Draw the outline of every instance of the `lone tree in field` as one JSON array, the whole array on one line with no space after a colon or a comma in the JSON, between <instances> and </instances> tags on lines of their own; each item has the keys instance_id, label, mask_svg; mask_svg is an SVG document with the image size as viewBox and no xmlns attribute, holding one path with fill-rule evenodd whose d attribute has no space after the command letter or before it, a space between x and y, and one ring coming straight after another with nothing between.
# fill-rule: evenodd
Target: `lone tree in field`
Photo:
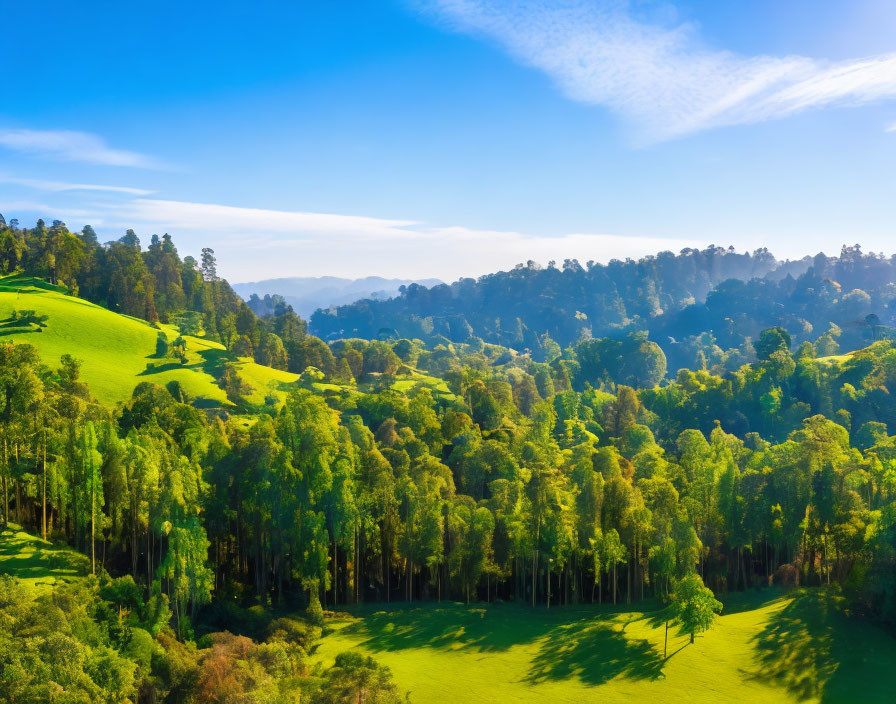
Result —
<instances>
[{"instance_id":1,"label":"lone tree in field","mask_svg":"<svg viewBox=\"0 0 896 704\"><path fill-rule=\"evenodd\" d=\"M685 577L677 583L673 594L672 611L679 623L681 632L690 634L690 643L694 643L695 634L704 632L712 626L717 614L721 612L723 606L714 596L713 592L709 588L705 587L699 575L693 574Z\"/></svg>"}]
</instances>

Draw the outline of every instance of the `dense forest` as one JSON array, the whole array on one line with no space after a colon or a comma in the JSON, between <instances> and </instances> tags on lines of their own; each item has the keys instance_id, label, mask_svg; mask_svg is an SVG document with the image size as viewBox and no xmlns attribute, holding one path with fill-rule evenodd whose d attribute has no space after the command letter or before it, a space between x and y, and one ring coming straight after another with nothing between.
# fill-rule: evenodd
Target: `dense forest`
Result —
<instances>
[{"instance_id":1,"label":"dense forest","mask_svg":"<svg viewBox=\"0 0 896 704\"><path fill-rule=\"evenodd\" d=\"M239 381L224 374L231 410L197 408L182 390L144 382L117 408L102 407L80 379L77 352L45 360L27 342L0 343L2 518L85 553L92 579L29 607L8 578L0 582L0 686L8 701L52 701L63 658L42 661L43 650L64 648L89 665L68 690L112 701L292 701L299 691L316 702L358 700L392 702L401 699L385 670L355 654L346 655L329 671L312 676L305 662L326 610L366 601L513 601L541 609L561 604L665 600L683 585L706 585L717 594L771 584L839 585L856 611L896 628L896 347L882 338L853 355L835 356L841 331L830 326L832 311L883 328L864 318L889 303L890 261L848 250L840 259L808 262L797 279L766 255L744 256L721 250L598 267L537 270L534 266L448 287L408 290L394 301L317 314L345 324L368 312L362 338L322 341L281 301L272 300L270 314L260 319L216 275L212 251L181 260L169 237L154 238L144 251L131 231L120 241L99 245L89 227L79 234L38 222L37 228L1 227L0 248L5 272L25 272L130 316L177 322L186 335L205 334L242 356L302 373L285 400L251 408L241 400ZM700 362L670 373L667 355L646 333L672 317L693 322ZM463 313L442 333L406 327L436 305L483 311L480 317ZM739 311L752 322L721 341L702 322L723 314L737 324ZM512 332L498 303L518 309ZM573 306L581 313L581 325L566 320ZM226 699L225 685L244 699Z\"/></svg>"},{"instance_id":2,"label":"dense forest","mask_svg":"<svg viewBox=\"0 0 896 704\"><path fill-rule=\"evenodd\" d=\"M375 337L384 333L426 340L463 342L472 337L531 353L538 360L551 352L544 335L564 347L583 338L620 337L635 331L648 331L670 360L669 370L699 366L734 351L733 368L744 361L741 353L761 330L778 326L786 328L798 343L830 332L847 349L856 349L889 332L895 316L889 305L896 297L896 260L872 253L864 255L858 245L843 248L839 257L814 256L791 262L779 262L766 249L740 255L731 248L684 249L678 256L669 251L638 260L613 261L606 265L566 260L560 269L552 261L545 269L531 261L512 270L435 287L407 286L398 297L388 300L366 300L314 313L310 330L326 339L344 336Z\"/></svg>"}]
</instances>

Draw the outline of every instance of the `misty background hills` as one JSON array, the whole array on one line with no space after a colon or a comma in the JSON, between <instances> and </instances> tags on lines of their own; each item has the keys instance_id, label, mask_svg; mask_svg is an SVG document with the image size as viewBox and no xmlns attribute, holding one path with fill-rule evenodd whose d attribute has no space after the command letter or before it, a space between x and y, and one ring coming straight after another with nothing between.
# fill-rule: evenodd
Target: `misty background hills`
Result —
<instances>
[{"instance_id":1,"label":"misty background hills","mask_svg":"<svg viewBox=\"0 0 896 704\"><path fill-rule=\"evenodd\" d=\"M349 304L361 299L384 300L398 295L400 287L414 283L427 287L443 284L441 280L433 278L419 279L391 279L375 276L353 279L330 276L321 277L293 277L269 279L256 282L237 283L232 286L236 293L248 301L254 293L262 298L266 295L280 295L292 306L295 312L303 318L309 319L316 310Z\"/></svg>"},{"instance_id":2,"label":"misty background hills","mask_svg":"<svg viewBox=\"0 0 896 704\"><path fill-rule=\"evenodd\" d=\"M896 258L863 251L857 245L841 249L839 256L814 255L797 260L778 260L765 248L750 253L714 246L603 264L568 260L543 267L533 262L487 276L428 287L410 285L389 300L367 299L314 312L309 321L309 331L323 339L393 337L417 338L431 344L464 342L475 338L532 354L535 359L550 359L557 343L561 349L587 338L621 338L643 331L663 349L672 370L710 365L728 350L740 350L730 359L752 359L750 344L763 329L779 326L789 331L795 345L824 338L826 352L855 350L883 337L896 337Z\"/></svg>"}]
</instances>

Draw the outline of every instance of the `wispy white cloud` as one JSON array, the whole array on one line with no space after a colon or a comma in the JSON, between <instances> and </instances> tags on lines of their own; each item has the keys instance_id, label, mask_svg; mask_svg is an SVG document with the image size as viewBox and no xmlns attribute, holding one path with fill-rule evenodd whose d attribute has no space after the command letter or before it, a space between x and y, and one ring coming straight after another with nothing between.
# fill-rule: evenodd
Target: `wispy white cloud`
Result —
<instances>
[{"instance_id":1,"label":"wispy white cloud","mask_svg":"<svg viewBox=\"0 0 896 704\"><path fill-rule=\"evenodd\" d=\"M406 236L408 231L403 228L416 223L405 220L393 220L358 216L248 208L223 205L154 199L138 198L114 207L126 222L164 224L168 229L207 230L228 233L252 232L261 233L294 233L298 235L339 235L349 233L356 237L375 236Z\"/></svg>"},{"instance_id":2,"label":"wispy white cloud","mask_svg":"<svg viewBox=\"0 0 896 704\"><path fill-rule=\"evenodd\" d=\"M95 225L103 238L119 238L126 228L134 228L144 240L150 234L167 232L173 235L181 252L197 254L202 246L214 247L221 272L232 282L291 276L328 274L355 277L374 275L405 278L434 276L447 281L511 268L518 263L534 260L541 263L576 258L584 264L588 260L606 262L615 258L638 257L662 251L704 246L709 243L696 239L648 237L582 233L560 234L533 234L457 226L441 227L410 220L336 214L248 208L214 204L144 198L128 198L107 202L84 203L78 210L32 202L0 203L0 211L8 217L60 217L77 229L86 224Z\"/></svg>"},{"instance_id":3,"label":"wispy white cloud","mask_svg":"<svg viewBox=\"0 0 896 704\"><path fill-rule=\"evenodd\" d=\"M545 72L571 99L605 106L638 125L649 140L666 139L718 126L743 124L781 118L811 108L859 105L896 97L896 53L836 62L799 56L744 55L706 47L693 24L657 25L634 18L629 1L620 0L432 0L421 5L455 30L482 36L497 42L520 62Z\"/></svg>"},{"instance_id":4,"label":"wispy white cloud","mask_svg":"<svg viewBox=\"0 0 896 704\"><path fill-rule=\"evenodd\" d=\"M560 262L568 258L602 261L706 245L702 240L636 237L607 234L532 234L461 227L437 227L415 221L335 214L286 211L142 198L99 206L96 215L114 228L134 227L139 233L171 232L178 242L201 242L215 248L222 272L235 281L284 276L334 274L349 276L379 275L412 277L433 276L449 281L461 276L477 276L530 260L546 263L552 259Z\"/></svg>"},{"instance_id":5,"label":"wispy white cloud","mask_svg":"<svg viewBox=\"0 0 896 704\"><path fill-rule=\"evenodd\" d=\"M90 184L71 183L47 180L22 178L0 174L0 183L19 185L38 190L53 192L78 191L98 191L143 196L153 194L151 190L132 187Z\"/></svg>"},{"instance_id":6,"label":"wispy white cloud","mask_svg":"<svg viewBox=\"0 0 896 704\"><path fill-rule=\"evenodd\" d=\"M52 205L37 201L25 200L9 200L0 202L0 214L4 214L7 220L20 217L26 214L47 219L66 218L78 218L95 225L104 223L103 216L94 209L63 207Z\"/></svg>"},{"instance_id":7,"label":"wispy white cloud","mask_svg":"<svg viewBox=\"0 0 896 704\"><path fill-rule=\"evenodd\" d=\"M885 132L896 132L896 122L885 128Z\"/></svg>"},{"instance_id":8,"label":"wispy white cloud","mask_svg":"<svg viewBox=\"0 0 896 704\"><path fill-rule=\"evenodd\" d=\"M0 129L0 147L52 160L100 165L144 168L151 169L162 168L162 163L152 157L132 151L112 148L98 135L80 131L58 130Z\"/></svg>"}]
</instances>

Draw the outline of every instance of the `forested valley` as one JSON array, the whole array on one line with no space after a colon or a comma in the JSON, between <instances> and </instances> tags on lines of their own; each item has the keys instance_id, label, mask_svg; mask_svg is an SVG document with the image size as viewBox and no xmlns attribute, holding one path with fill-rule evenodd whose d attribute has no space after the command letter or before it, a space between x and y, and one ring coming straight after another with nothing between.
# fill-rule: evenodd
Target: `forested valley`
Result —
<instances>
[{"instance_id":1,"label":"forested valley","mask_svg":"<svg viewBox=\"0 0 896 704\"><path fill-rule=\"evenodd\" d=\"M326 669L312 664L312 652L332 614L367 604L455 602L516 605L537 611L584 604L679 604L671 618L692 638L709 627L724 595L772 586L836 589L854 615L896 629L896 345L888 338L896 289L892 260L846 248L841 255L780 264L765 251L746 256L717 248L607 265L522 266L510 272L428 289L412 286L396 299L316 312L309 327L280 299L244 303L217 274L213 251L182 259L169 236L153 237L145 250L134 233L101 245L91 227L72 234L62 222L0 225L0 295L15 296L17 309L0 342L2 518L6 536L21 530L54 543L80 565L86 577L48 589L5 575L0 580L0 698L13 702L404 701L387 668L351 650ZM81 375L83 348L55 358L40 355L38 340L56 321L41 314L41 291L65 293L157 327L157 358L169 366L187 365L186 348L197 338L221 345L213 374L227 402L201 404L182 383L137 382L119 405L99 403ZM253 402L239 363L247 359L296 376Z\"/></svg>"}]
</instances>

